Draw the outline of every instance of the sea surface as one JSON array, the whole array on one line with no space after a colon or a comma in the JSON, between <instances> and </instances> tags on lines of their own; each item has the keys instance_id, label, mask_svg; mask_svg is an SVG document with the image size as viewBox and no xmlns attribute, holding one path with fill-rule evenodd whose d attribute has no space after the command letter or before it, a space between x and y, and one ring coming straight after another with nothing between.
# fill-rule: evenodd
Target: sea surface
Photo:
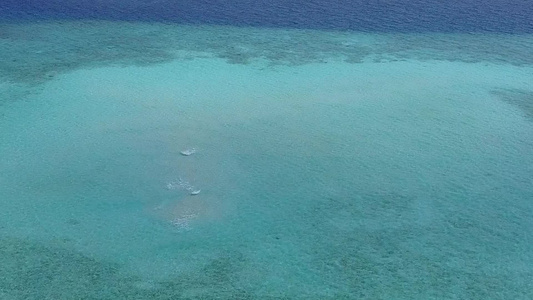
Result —
<instances>
[{"instance_id":1,"label":"sea surface","mask_svg":"<svg viewBox=\"0 0 533 300\"><path fill-rule=\"evenodd\" d=\"M0 5L0 300L134 299L533 299L533 1L507 1L391 1L387 0L343 1L157 0L153 1L1 0Z\"/></svg>"}]
</instances>

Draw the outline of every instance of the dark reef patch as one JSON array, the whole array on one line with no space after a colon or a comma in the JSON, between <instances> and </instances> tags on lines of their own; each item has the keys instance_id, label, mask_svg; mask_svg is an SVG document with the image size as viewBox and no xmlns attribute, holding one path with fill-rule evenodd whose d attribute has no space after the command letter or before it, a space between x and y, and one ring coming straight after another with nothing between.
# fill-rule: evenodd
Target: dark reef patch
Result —
<instances>
[{"instance_id":1,"label":"dark reef patch","mask_svg":"<svg viewBox=\"0 0 533 300\"><path fill-rule=\"evenodd\" d=\"M238 285L239 273L246 261L242 254L222 252L216 257L207 262L205 266L197 271L184 274L170 280L152 283L145 282L138 277L126 275L120 265L99 260L95 258L86 256L61 244L48 245L36 242L12 238L0 238L0 295L3 299L22 300L37 299L41 300L82 299L193 299L257 299L250 290L245 290Z\"/></svg>"},{"instance_id":2,"label":"dark reef patch","mask_svg":"<svg viewBox=\"0 0 533 300\"><path fill-rule=\"evenodd\" d=\"M528 119L533 121L533 91L512 89L502 89L498 90L492 91L493 94L501 100L514 106L518 107L525 115Z\"/></svg>"},{"instance_id":3,"label":"dark reef patch","mask_svg":"<svg viewBox=\"0 0 533 300\"><path fill-rule=\"evenodd\" d=\"M410 59L500 63L516 65L533 65L533 58L530 54L533 44L533 40L528 36L515 36L495 34L373 34L327 31L245 28L222 26L195 26L96 21L73 21L69 22L49 22L20 24L10 23L2 25L0 48L2 59L0 63L0 79L27 84L38 84L49 80L62 73L81 68L136 65L145 66L166 62L176 59L188 60L205 57L217 57L234 64L248 64L259 59L270 65L292 66L312 63L322 63L332 59L355 63L367 61L394 61Z\"/></svg>"}]
</instances>

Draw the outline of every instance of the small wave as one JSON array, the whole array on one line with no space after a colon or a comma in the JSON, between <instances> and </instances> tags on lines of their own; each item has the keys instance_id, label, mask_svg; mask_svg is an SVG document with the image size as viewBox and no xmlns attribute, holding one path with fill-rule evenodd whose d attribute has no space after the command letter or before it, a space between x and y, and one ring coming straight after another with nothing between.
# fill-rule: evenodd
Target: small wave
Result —
<instances>
[{"instance_id":1,"label":"small wave","mask_svg":"<svg viewBox=\"0 0 533 300\"><path fill-rule=\"evenodd\" d=\"M194 148L190 148L192 149L188 149L180 151L180 154L184 156L189 156L195 153L196 153L197 150Z\"/></svg>"}]
</instances>

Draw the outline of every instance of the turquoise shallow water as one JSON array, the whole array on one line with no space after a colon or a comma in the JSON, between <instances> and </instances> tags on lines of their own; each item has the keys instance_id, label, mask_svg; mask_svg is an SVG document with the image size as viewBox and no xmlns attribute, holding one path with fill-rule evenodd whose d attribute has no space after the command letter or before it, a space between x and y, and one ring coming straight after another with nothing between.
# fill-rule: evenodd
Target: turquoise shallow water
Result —
<instances>
[{"instance_id":1,"label":"turquoise shallow water","mask_svg":"<svg viewBox=\"0 0 533 300\"><path fill-rule=\"evenodd\" d=\"M380 35L319 31L158 25L100 22L65 22L3 26L0 48L6 58L1 65L0 104L0 297L7 299L457 299L528 299L533 297L533 112L533 67L528 51L533 43L529 35ZM179 155L182 150L196 148L192 156ZM187 189L189 185L202 191L193 197Z\"/></svg>"}]
</instances>

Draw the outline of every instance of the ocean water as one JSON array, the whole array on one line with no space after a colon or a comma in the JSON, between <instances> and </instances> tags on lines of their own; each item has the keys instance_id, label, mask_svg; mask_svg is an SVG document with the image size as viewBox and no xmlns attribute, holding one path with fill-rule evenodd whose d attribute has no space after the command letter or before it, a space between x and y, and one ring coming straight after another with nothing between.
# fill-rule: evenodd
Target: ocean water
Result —
<instances>
[{"instance_id":1,"label":"ocean water","mask_svg":"<svg viewBox=\"0 0 533 300\"><path fill-rule=\"evenodd\" d=\"M458 6L424 2L307 3L194 1L172 2L100 1L82 6L76 1L30 1L23 4L7 0L0 7L0 187L0 299L533 299L533 46L532 5L523 1L486 5L470 0Z\"/></svg>"}]
</instances>

